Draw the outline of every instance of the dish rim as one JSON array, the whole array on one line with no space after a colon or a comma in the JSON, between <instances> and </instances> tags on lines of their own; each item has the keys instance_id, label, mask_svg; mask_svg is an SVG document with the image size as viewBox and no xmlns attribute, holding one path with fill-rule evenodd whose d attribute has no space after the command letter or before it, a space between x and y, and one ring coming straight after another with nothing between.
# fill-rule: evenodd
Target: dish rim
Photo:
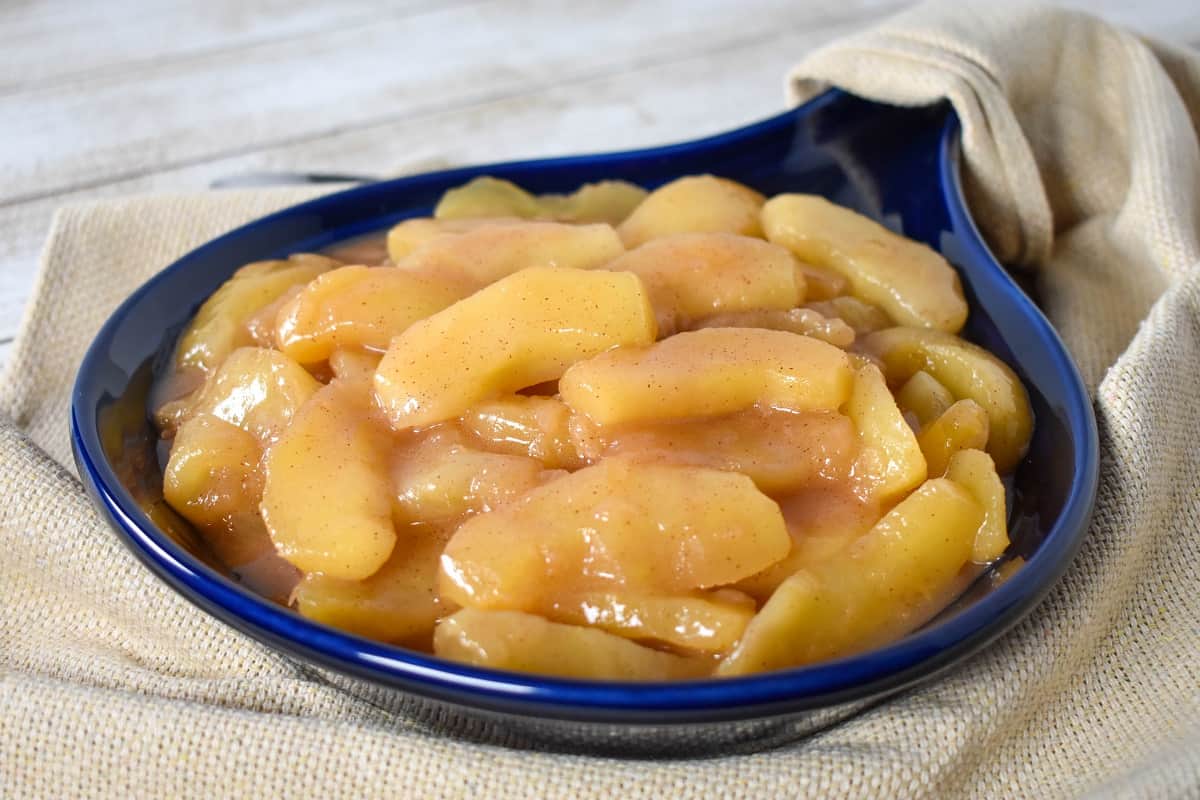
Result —
<instances>
[{"instance_id":1,"label":"dish rim","mask_svg":"<svg viewBox=\"0 0 1200 800\"><path fill-rule=\"evenodd\" d=\"M165 275L190 267L188 261L209 248L242 236L268 221L314 210L326 204L349 202L381 186L401 192L415 181L483 174L489 169L524 167L546 169L614 159L651 158L687 148L703 148L728 143L778 125L792 125L797 116L842 94L833 90L800 107L744 127L688 142L612 153L514 161L419 174L324 195L252 221L187 253L142 284L112 313L87 350L73 387L70 418L71 443L82 478L119 537L158 577L204 611L284 653L340 672L426 696L487 710L558 719L651 724L748 719L830 706L880 696L912 684L964 659L1011 628L1044 598L1069 566L1086 533L1097 490L1099 453L1095 418L1086 388L1063 343L1047 320L991 255L964 203L959 166L958 118L949 111L939 139L938 180L945 204L972 258L988 263L999 279L992 290L1015 293L1048 357L1063 371L1070 391L1064 415L1074 448L1072 481L1063 510L1030 559L1005 582L951 618L885 646L829 662L740 677L671 682L629 682L573 680L474 667L349 634L305 618L246 589L201 563L151 522L122 485L104 455L94 409L82 408L100 361L105 359L126 316Z\"/></svg>"}]
</instances>

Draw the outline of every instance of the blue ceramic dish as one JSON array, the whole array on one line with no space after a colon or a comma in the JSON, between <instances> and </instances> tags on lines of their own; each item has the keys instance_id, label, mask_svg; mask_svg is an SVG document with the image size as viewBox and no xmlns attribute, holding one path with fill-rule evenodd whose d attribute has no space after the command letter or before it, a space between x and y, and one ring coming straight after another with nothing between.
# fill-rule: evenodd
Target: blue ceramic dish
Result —
<instances>
[{"instance_id":1,"label":"blue ceramic dish","mask_svg":"<svg viewBox=\"0 0 1200 800\"><path fill-rule=\"evenodd\" d=\"M636 753L691 753L768 745L822 727L888 695L928 679L984 647L1029 612L1067 567L1087 528L1096 489L1098 459L1095 421L1084 386L1063 345L1044 317L991 256L965 208L958 172L958 123L948 106L902 109L870 103L836 91L764 122L703 140L647 150L465 168L366 185L287 209L238 229L186 255L136 291L104 325L82 363L73 395L71 431L79 473L98 507L131 550L164 581L208 613L300 661L314 675L442 728L485 739ZM707 172L733 178L769 194L788 191L818 192L939 249L959 270L973 309L965 335L1009 361L1029 388L1037 423L1031 451L1016 473L1011 511L1012 551L1026 562L1000 585L983 578L935 621L895 644L838 661L745 678L662 684L583 682L478 669L349 635L305 619L250 592L189 553L185 542L154 525L135 497L141 477L119 463L114 449L149 432L144 395L149 369L169 355L175 336L202 301L243 263L324 248L343 239L383 229L401 218L428 214L443 191L484 173L508 179L536 192L564 192L590 181L616 177L652 187L679 176ZM125 420L121 437L106 429L114 417ZM140 469L156 469L152 457Z\"/></svg>"}]
</instances>

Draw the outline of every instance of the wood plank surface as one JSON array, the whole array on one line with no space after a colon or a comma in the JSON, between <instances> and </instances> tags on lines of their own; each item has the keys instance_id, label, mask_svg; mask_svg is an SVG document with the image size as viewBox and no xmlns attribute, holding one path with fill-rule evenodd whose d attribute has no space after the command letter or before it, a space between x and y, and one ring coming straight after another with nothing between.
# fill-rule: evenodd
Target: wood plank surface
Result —
<instances>
[{"instance_id":1,"label":"wood plank surface","mask_svg":"<svg viewBox=\"0 0 1200 800\"><path fill-rule=\"evenodd\" d=\"M16 330L54 208L66 203L145 192L202 190L218 177L265 170L353 172L392 175L472 162L623 148L691 138L752 121L783 109L781 80L786 68L816 46L870 24L906 4L898 0L844 0L838 3L767 0L642 3L626 0L574 2L479 0L321 3L314 0L217 0L196 4L125 0L91 4L68 0L28 0L0 4L0 262L0 364ZM1108 1L1071 3L1148 33L1187 43L1200 43L1200 19L1191 3L1159 1L1137 4Z\"/></svg>"}]
</instances>

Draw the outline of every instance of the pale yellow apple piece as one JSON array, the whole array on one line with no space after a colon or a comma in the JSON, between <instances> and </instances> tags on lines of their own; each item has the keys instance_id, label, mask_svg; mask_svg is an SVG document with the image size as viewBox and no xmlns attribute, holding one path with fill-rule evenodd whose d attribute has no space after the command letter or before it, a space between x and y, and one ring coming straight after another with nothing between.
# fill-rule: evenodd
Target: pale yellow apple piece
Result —
<instances>
[{"instance_id":1,"label":"pale yellow apple piece","mask_svg":"<svg viewBox=\"0 0 1200 800\"><path fill-rule=\"evenodd\" d=\"M163 494L168 503L190 522L198 527L221 525L232 515L242 513L257 514L262 488L258 470L262 447L258 439L235 425L208 414L200 414L189 419L180 426L173 441L163 481Z\"/></svg>"},{"instance_id":2,"label":"pale yellow apple piece","mask_svg":"<svg viewBox=\"0 0 1200 800\"><path fill-rule=\"evenodd\" d=\"M853 379L848 356L840 349L816 339L787 332L750 328L713 328L681 333L646 347L622 347L578 363L567 370L558 383L562 399L577 412L602 425L724 414L758 405L797 411L837 409L848 397Z\"/></svg>"},{"instance_id":3,"label":"pale yellow apple piece","mask_svg":"<svg viewBox=\"0 0 1200 800\"><path fill-rule=\"evenodd\" d=\"M845 295L849 288L849 284L846 278L840 273L834 270L816 266L803 261L798 261L800 270L804 276L806 284L806 297L808 301L823 301Z\"/></svg>"},{"instance_id":4,"label":"pale yellow apple piece","mask_svg":"<svg viewBox=\"0 0 1200 800\"><path fill-rule=\"evenodd\" d=\"M1007 526L1006 492L991 458L987 453L976 449L959 450L951 459L946 471L946 477L968 490L984 509L984 517L974 541L970 560L978 563L988 563L1000 557L1009 545Z\"/></svg>"},{"instance_id":5,"label":"pale yellow apple piece","mask_svg":"<svg viewBox=\"0 0 1200 800\"><path fill-rule=\"evenodd\" d=\"M493 611L465 608L439 622L434 634L434 653L441 657L481 667L571 678L607 680L658 681L701 677L711 672L712 663L709 659L691 658L655 650L600 630L550 622L540 616L514 611Z\"/></svg>"},{"instance_id":6,"label":"pale yellow apple piece","mask_svg":"<svg viewBox=\"0 0 1200 800\"><path fill-rule=\"evenodd\" d=\"M481 224L461 233L449 233L437 236L419 245L396 263L396 269L433 276L474 288L480 288L527 268L557 268L587 270L602 267L624 253L624 248L614 229L606 224L573 225L550 222L527 221L518 223L508 222Z\"/></svg>"},{"instance_id":7,"label":"pale yellow apple piece","mask_svg":"<svg viewBox=\"0 0 1200 800\"><path fill-rule=\"evenodd\" d=\"M933 611L931 601L944 599L947 587L953 585L968 560L984 511L967 490L946 479L931 479L898 504L867 533L836 556L796 573L783 582L748 626L738 646L721 663L717 674L731 676L791 667L853 654L905 633L924 622Z\"/></svg>"},{"instance_id":8,"label":"pale yellow apple piece","mask_svg":"<svg viewBox=\"0 0 1200 800\"><path fill-rule=\"evenodd\" d=\"M570 430L571 410L556 397L512 395L473 406L462 416L461 424L485 450L512 455L522 455L537 459L550 469L578 469L588 463L572 442Z\"/></svg>"},{"instance_id":9,"label":"pale yellow apple piece","mask_svg":"<svg viewBox=\"0 0 1200 800\"><path fill-rule=\"evenodd\" d=\"M664 644L691 651L719 653L729 650L739 639L756 610L754 599L731 590L724 590L724 596L718 593L699 593L688 596L664 596L618 591L598 591L567 595L557 600L545 615L553 621L601 629L628 639ZM725 598L740 594L739 602Z\"/></svg>"},{"instance_id":10,"label":"pale yellow apple piece","mask_svg":"<svg viewBox=\"0 0 1200 800\"><path fill-rule=\"evenodd\" d=\"M842 349L846 349L854 343L856 335L852 327L837 317L827 317L815 310L808 308L794 308L786 311L778 310L746 311L720 314L702 319L689 325L690 329L717 327L747 327L786 331L819 339Z\"/></svg>"},{"instance_id":11,"label":"pale yellow apple piece","mask_svg":"<svg viewBox=\"0 0 1200 800\"><path fill-rule=\"evenodd\" d=\"M925 427L942 415L954 402L954 397L943 385L925 371L921 370L915 373L904 383L896 394L897 403L902 410L912 414L921 427Z\"/></svg>"},{"instance_id":12,"label":"pale yellow apple piece","mask_svg":"<svg viewBox=\"0 0 1200 800\"><path fill-rule=\"evenodd\" d=\"M805 307L818 312L829 318L838 319L850 326L858 336L893 326L894 322L881 308L851 295L843 295L826 300L807 303Z\"/></svg>"},{"instance_id":13,"label":"pale yellow apple piece","mask_svg":"<svg viewBox=\"0 0 1200 800\"><path fill-rule=\"evenodd\" d=\"M209 373L216 369L234 349L254 343L246 324L259 310L273 302L293 286L306 284L320 274L339 265L336 261L322 256L302 254L293 256L286 260L256 262L243 267L205 301L182 334L176 349L176 364L179 369L194 367Z\"/></svg>"},{"instance_id":14,"label":"pale yellow apple piece","mask_svg":"<svg viewBox=\"0 0 1200 800\"><path fill-rule=\"evenodd\" d=\"M401 448L393 455L391 473L396 506L396 519L406 522L427 522L458 519L467 515L491 510L515 499L528 490L543 483L547 475L542 461L526 456L497 454L465 446L458 431L432 429L411 446Z\"/></svg>"},{"instance_id":15,"label":"pale yellow apple piece","mask_svg":"<svg viewBox=\"0 0 1200 800\"><path fill-rule=\"evenodd\" d=\"M617 346L647 344L656 338L654 316L640 279L630 273L530 268L508 277L410 327L394 339L377 370L374 385L377 400L395 429L421 427L458 417L474 405L539 383L558 379L571 364Z\"/></svg>"},{"instance_id":16,"label":"pale yellow apple piece","mask_svg":"<svg viewBox=\"0 0 1200 800\"><path fill-rule=\"evenodd\" d=\"M335 349L361 349L385 351L393 337L415 322L442 310L470 293L464 284L387 267L346 266L324 273L308 284L280 310L276 319L276 340L281 351L301 363L307 364L326 360Z\"/></svg>"},{"instance_id":17,"label":"pale yellow apple piece","mask_svg":"<svg viewBox=\"0 0 1200 800\"><path fill-rule=\"evenodd\" d=\"M567 594L616 588L662 595L686 594L732 583L767 567L787 554L790 541L777 505L742 475L699 468L639 463L621 458L609 458L530 491L519 501L473 517L460 526L447 545L439 581L443 595L465 606L540 611Z\"/></svg>"},{"instance_id":18,"label":"pale yellow apple piece","mask_svg":"<svg viewBox=\"0 0 1200 800\"><path fill-rule=\"evenodd\" d=\"M848 279L852 294L881 308L900 324L956 332L964 325L968 311L957 273L940 254L924 245L894 233L869 218L815 195L785 194L775 196L763 206L762 225L768 240L788 247L800 260L838 271Z\"/></svg>"},{"instance_id":19,"label":"pale yellow apple piece","mask_svg":"<svg viewBox=\"0 0 1200 800\"><path fill-rule=\"evenodd\" d=\"M648 194L644 189L628 182L617 180L606 180L584 185L569 195L541 195L537 198L542 216L563 222L580 223L592 223L601 222L616 225L626 219Z\"/></svg>"},{"instance_id":20,"label":"pale yellow apple piece","mask_svg":"<svg viewBox=\"0 0 1200 800\"><path fill-rule=\"evenodd\" d=\"M343 580L316 573L307 574L299 581L294 593L295 608L304 616L360 636L390 642L400 642L430 636L438 619L453 611L455 607L440 598L435 590L439 559L449 532L433 526L402 526L398 531L398 540L389 559L376 573L363 580Z\"/></svg>"},{"instance_id":21,"label":"pale yellow apple piece","mask_svg":"<svg viewBox=\"0 0 1200 800\"><path fill-rule=\"evenodd\" d=\"M527 220L517 217L493 217L454 219L436 219L428 217L418 217L404 220L392 227L386 235L386 247L389 258L393 264L397 264L419 247L437 238L450 234L460 234L486 226L490 227L517 224L524 224Z\"/></svg>"},{"instance_id":22,"label":"pale yellow apple piece","mask_svg":"<svg viewBox=\"0 0 1200 800\"><path fill-rule=\"evenodd\" d=\"M267 348L277 348L277 342L275 337L276 323L279 312L288 302L302 291L307 284L296 284L289 288L273 301L262 307L248 318L245 323L245 327L250 339L249 345Z\"/></svg>"},{"instance_id":23,"label":"pale yellow apple piece","mask_svg":"<svg viewBox=\"0 0 1200 800\"><path fill-rule=\"evenodd\" d=\"M871 334L860 341L863 349L881 359L890 382L900 385L918 371L927 372L959 399L972 399L985 409L989 420L987 449L1002 474L1012 471L1027 451L1033 427L1033 417L1027 392L1012 369L988 351L953 335L909 328L892 328Z\"/></svg>"},{"instance_id":24,"label":"pale yellow apple piece","mask_svg":"<svg viewBox=\"0 0 1200 800\"><path fill-rule=\"evenodd\" d=\"M192 398L189 414L209 414L237 426L251 434L265 447L276 441L290 424L300 408L320 387L320 383L300 365L280 352L268 348L244 347L232 352L198 392Z\"/></svg>"},{"instance_id":25,"label":"pale yellow apple piece","mask_svg":"<svg viewBox=\"0 0 1200 800\"><path fill-rule=\"evenodd\" d=\"M859 368L855 374L853 391L843 410L854 424L858 435L860 449L853 468L853 480L860 493L882 504L894 502L922 483L927 475L927 465L916 436L904 418L888 388L882 373L871 364Z\"/></svg>"},{"instance_id":26,"label":"pale yellow apple piece","mask_svg":"<svg viewBox=\"0 0 1200 800\"><path fill-rule=\"evenodd\" d=\"M761 603L765 603L783 581L800 570L810 568L834 556L869 530L881 518L883 511L877 503L862 499L846 483L827 483L805 487L780 498L780 506L792 540L791 549L785 558L764 570L737 583L736 588L747 593Z\"/></svg>"},{"instance_id":27,"label":"pale yellow apple piece","mask_svg":"<svg viewBox=\"0 0 1200 800\"><path fill-rule=\"evenodd\" d=\"M691 321L715 314L763 309L789 310L804 301L804 280L793 257L786 249L757 238L718 232L677 234L653 239L611 262L606 268L615 271L629 271L639 276L645 284L658 319L660 337L688 327Z\"/></svg>"},{"instance_id":28,"label":"pale yellow apple piece","mask_svg":"<svg viewBox=\"0 0 1200 800\"><path fill-rule=\"evenodd\" d=\"M542 208L536 197L510 181L482 175L463 185L445 192L434 210L434 217L439 220L451 220L496 217L517 217L531 219L542 215Z\"/></svg>"},{"instance_id":29,"label":"pale yellow apple piece","mask_svg":"<svg viewBox=\"0 0 1200 800\"><path fill-rule=\"evenodd\" d=\"M845 415L828 411L800 412L751 409L713 418L607 426L597 426L580 417L573 425L577 447L593 460L618 454L642 461L687 465L742 473L750 477L761 490L775 495L819 482L845 480L858 450L855 427Z\"/></svg>"},{"instance_id":30,"label":"pale yellow apple piece","mask_svg":"<svg viewBox=\"0 0 1200 800\"><path fill-rule=\"evenodd\" d=\"M680 178L652 191L619 226L620 235L627 247L635 247L657 237L690 232L723 232L753 236L762 236L759 214L765 198L756 191L734 181L709 175L699 175Z\"/></svg>"},{"instance_id":31,"label":"pale yellow apple piece","mask_svg":"<svg viewBox=\"0 0 1200 800\"><path fill-rule=\"evenodd\" d=\"M265 461L265 480L261 511L279 554L305 573L316 572L335 578L359 581L375 573L389 558L396 540L392 517L392 490L387 461L389 435L386 427L373 419L368 398L350 384L335 381L319 391L305 404L278 442L268 449Z\"/></svg>"},{"instance_id":32,"label":"pale yellow apple piece","mask_svg":"<svg viewBox=\"0 0 1200 800\"><path fill-rule=\"evenodd\" d=\"M937 477L944 474L951 459L957 452L968 449L983 449L987 444L989 421L985 410L971 399L954 402L942 415L920 431L918 441L927 463L929 475Z\"/></svg>"},{"instance_id":33,"label":"pale yellow apple piece","mask_svg":"<svg viewBox=\"0 0 1200 800\"><path fill-rule=\"evenodd\" d=\"M335 377L345 382L362 384L368 387L366 391L370 392L374 374L382 358L382 353L354 350L336 349L329 356L329 366Z\"/></svg>"}]
</instances>

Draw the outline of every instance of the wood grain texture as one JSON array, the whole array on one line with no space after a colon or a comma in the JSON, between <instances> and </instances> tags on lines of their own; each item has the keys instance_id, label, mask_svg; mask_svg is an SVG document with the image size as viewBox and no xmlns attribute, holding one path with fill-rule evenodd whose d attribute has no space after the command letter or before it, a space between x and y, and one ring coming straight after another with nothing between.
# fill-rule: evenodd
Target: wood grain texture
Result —
<instances>
[{"instance_id":1,"label":"wood grain texture","mask_svg":"<svg viewBox=\"0 0 1200 800\"><path fill-rule=\"evenodd\" d=\"M767 0L640 3L629 0L591 0L575 3L470 0L320 3L315 0L217 0L195 4L124 0L92 5L67 0L30 0L0 4L0 265L0 364L15 332L54 207L131 193L203 190L217 177L264 170L353 172L392 175L472 162L642 146L717 132L782 110L781 78L786 68L814 47L874 22L906 4L895 0L844 0L838 3ZM1148 33L1183 42L1200 41L1200 18L1187 3L1160 1L1140 4L1071 2Z\"/></svg>"}]
</instances>

